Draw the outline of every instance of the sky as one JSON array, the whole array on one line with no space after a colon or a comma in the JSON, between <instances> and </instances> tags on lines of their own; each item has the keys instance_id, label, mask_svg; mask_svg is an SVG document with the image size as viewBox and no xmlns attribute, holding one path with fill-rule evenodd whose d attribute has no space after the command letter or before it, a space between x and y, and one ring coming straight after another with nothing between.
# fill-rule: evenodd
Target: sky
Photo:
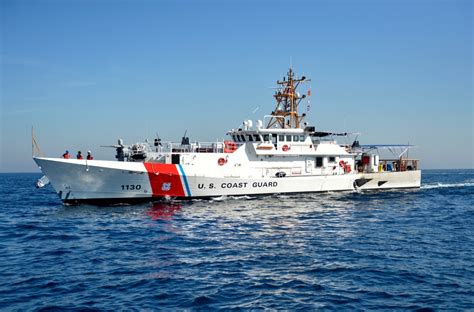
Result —
<instances>
[{"instance_id":1,"label":"sky","mask_svg":"<svg viewBox=\"0 0 474 312\"><path fill-rule=\"evenodd\" d=\"M474 168L472 2L452 0L378 1L153 1L149 0L123 1L100 0L44 1L0 0L0 49L1 81L0 172L34 172L39 170L31 159L31 127L35 129L36 138L45 156L58 157L67 149L72 152L92 150L96 159L114 159L115 150L100 146L114 144L119 137L129 144L159 135L163 140L179 140L186 129L191 141L209 142L226 138L226 131L237 127L246 119L259 120L274 109L273 88L276 80L283 77L291 63L296 73L311 78L311 101L307 121L320 130L360 132L360 144L415 144L410 156L420 158L422 169Z\"/></svg>"}]
</instances>

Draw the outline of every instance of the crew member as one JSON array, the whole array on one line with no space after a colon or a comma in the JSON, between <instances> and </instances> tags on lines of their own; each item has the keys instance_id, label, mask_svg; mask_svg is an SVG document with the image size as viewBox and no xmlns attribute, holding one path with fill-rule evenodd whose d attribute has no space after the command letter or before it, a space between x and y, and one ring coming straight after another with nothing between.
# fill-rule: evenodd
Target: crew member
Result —
<instances>
[{"instance_id":1,"label":"crew member","mask_svg":"<svg viewBox=\"0 0 474 312\"><path fill-rule=\"evenodd\" d=\"M89 152L88 150L87 155L87 160L93 160L93 157L90 150Z\"/></svg>"},{"instance_id":2,"label":"crew member","mask_svg":"<svg viewBox=\"0 0 474 312\"><path fill-rule=\"evenodd\" d=\"M70 159L70 155L68 150L66 150L64 154L61 156L65 159Z\"/></svg>"},{"instance_id":3,"label":"crew member","mask_svg":"<svg viewBox=\"0 0 474 312\"><path fill-rule=\"evenodd\" d=\"M83 159L83 157L81 151L78 151L77 156L76 155L77 159Z\"/></svg>"}]
</instances>

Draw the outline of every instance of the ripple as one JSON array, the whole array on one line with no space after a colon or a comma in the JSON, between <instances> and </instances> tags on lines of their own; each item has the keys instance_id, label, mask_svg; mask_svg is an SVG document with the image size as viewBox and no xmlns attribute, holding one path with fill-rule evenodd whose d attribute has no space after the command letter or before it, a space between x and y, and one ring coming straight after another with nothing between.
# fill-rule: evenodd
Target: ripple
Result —
<instances>
[{"instance_id":1,"label":"ripple","mask_svg":"<svg viewBox=\"0 0 474 312\"><path fill-rule=\"evenodd\" d=\"M423 173L423 186L421 190L376 192L355 192L312 194L271 195L258 197L232 196L208 200L178 201L171 200L150 204L99 207L93 206L63 206L50 188L35 190L32 183L37 175L0 175L0 250L2 257L0 264L0 308L8 310L187 310L231 309L308 310L324 309L341 310L389 309L404 310L466 310L472 307L474 292L474 243L472 225L474 216L472 192L473 171L440 171ZM18 190L15 194L10 191L14 184Z\"/></svg>"}]
</instances>

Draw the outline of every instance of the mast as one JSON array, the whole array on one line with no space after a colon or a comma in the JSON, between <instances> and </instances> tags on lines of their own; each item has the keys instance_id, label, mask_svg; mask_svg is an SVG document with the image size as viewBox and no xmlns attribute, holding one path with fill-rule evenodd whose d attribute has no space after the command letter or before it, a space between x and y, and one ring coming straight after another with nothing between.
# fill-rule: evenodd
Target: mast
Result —
<instances>
[{"instance_id":1,"label":"mast","mask_svg":"<svg viewBox=\"0 0 474 312\"><path fill-rule=\"evenodd\" d=\"M283 78L283 81L277 81L278 86L277 90L273 96L276 100L276 105L275 110L271 113L271 117L266 127L269 128L300 128L301 123L306 114L299 115L298 107L302 99L306 98L306 95L301 95L295 91L301 83L308 81L304 75L298 79L293 71L291 67L290 67L286 77Z\"/></svg>"}]
</instances>

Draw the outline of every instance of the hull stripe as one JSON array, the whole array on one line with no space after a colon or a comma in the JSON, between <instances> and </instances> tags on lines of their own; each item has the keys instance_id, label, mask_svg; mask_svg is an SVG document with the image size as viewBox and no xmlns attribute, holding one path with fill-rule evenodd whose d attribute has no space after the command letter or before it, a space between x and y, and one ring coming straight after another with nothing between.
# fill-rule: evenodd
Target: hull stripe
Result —
<instances>
[{"instance_id":1,"label":"hull stripe","mask_svg":"<svg viewBox=\"0 0 474 312\"><path fill-rule=\"evenodd\" d=\"M181 197L186 196L182 181L181 180L181 176L176 165L174 164L166 164L145 162L144 165L148 173L151 188L152 188L153 197L163 197L167 196L174 197Z\"/></svg>"},{"instance_id":2,"label":"hull stripe","mask_svg":"<svg viewBox=\"0 0 474 312\"><path fill-rule=\"evenodd\" d=\"M187 179L187 178L183 169L181 165L181 164L178 165L180 173L184 181L185 187L186 188L187 196L191 197L192 196L191 193Z\"/></svg>"}]
</instances>

